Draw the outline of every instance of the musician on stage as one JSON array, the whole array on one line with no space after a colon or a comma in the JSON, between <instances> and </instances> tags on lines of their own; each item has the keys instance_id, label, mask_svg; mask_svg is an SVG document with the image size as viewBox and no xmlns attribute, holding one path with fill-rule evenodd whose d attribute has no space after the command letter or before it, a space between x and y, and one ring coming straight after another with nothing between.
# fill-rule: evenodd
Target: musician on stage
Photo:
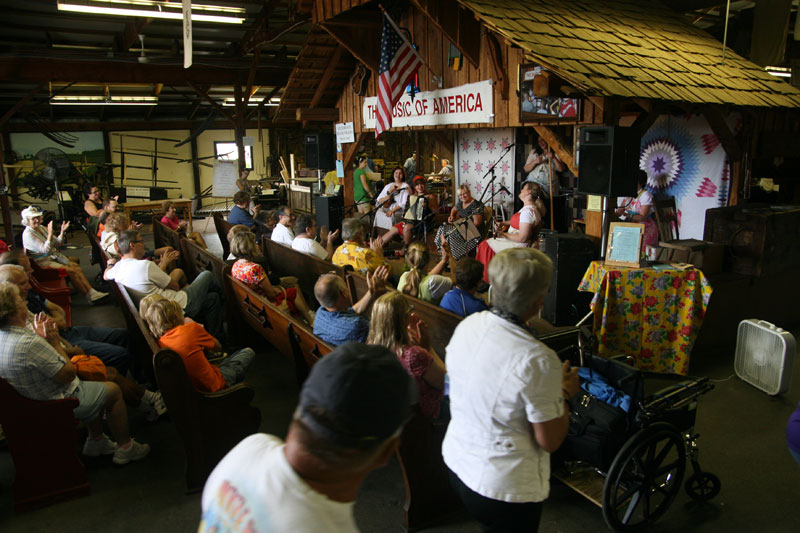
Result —
<instances>
[{"instance_id":1,"label":"musician on stage","mask_svg":"<svg viewBox=\"0 0 800 533\"><path fill-rule=\"evenodd\" d=\"M358 212L362 214L370 212L371 208L371 204L374 198L371 186L366 173L367 161L366 157L361 156L355 159L357 167L353 175L353 196Z\"/></svg>"},{"instance_id":2,"label":"musician on stage","mask_svg":"<svg viewBox=\"0 0 800 533\"><path fill-rule=\"evenodd\" d=\"M396 166L392 172L393 181L385 186L378 196L376 204L378 209L375 215L375 226L389 230L395 224L401 222L403 213L410 194L411 188L405 181L405 172L404 168L400 166Z\"/></svg>"},{"instance_id":3,"label":"musician on stage","mask_svg":"<svg viewBox=\"0 0 800 533\"><path fill-rule=\"evenodd\" d=\"M476 249L480 241L483 228L483 203L473 198L468 184L464 183L458 187L458 200L456 204L451 210L447 223L441 226L437 232L434 241L441 252L442 236L445 236L450 245L452 257L457 261Z\"/></svg>"},{"instance_id":4,"label":"musician on stage","mask_svg":"<svg viewBox=\"0 0 800 533\"><path fill-rule=\"evenodd\" d=\"M250 185L248 181L248 177L251 170L243 169L240 174L240 178L235 181L236 185L239 191L245 192L249 194L250 192Z\"/></svg>"},{"instance_id":5,"label":"musician on stage","mask_svg":"<svg viewBox=\"0 0 800 533\"><path fill-rule=\"evenodd\" d=\"M538 139L538 146L535 146L531 151L524 166L524 171L528 173L526 181L538 183L545 198L549 199L552 186L552 195L557 197L560 193L560 187L559 176L566 168L564 164L548 145L544 138L540 136ZM552 161L552 170L549 168Z\"/></svg>"},{"instance_id":6,"label":"musician on stage","mask_svg":"<svg viewBox=\"0 0 800 533\"><path fill-rule=\"evenodd\" d=\"M421 240L424 232L433 230L433 216L438 208L438 201L435 195L427 191L426 179L422 176L416 176L413 181L413 192L408 199L403 221L395 225L380 238L383 245L389 242L394 236L402 234L403 241L406 246L414 239Z\"/></svg>"},{"instance_id":7,"label":"musician on stage","mask_svg":"<svg viewBox=\"0 0 800 533\"><path fill-rule=\"evenodd\" d=\"M450 164L450 160L442 158L441 161L441 169L435 174L443 179L447 179L451 178L453 172L453 168Z\"/></svg>"}]
</instances>

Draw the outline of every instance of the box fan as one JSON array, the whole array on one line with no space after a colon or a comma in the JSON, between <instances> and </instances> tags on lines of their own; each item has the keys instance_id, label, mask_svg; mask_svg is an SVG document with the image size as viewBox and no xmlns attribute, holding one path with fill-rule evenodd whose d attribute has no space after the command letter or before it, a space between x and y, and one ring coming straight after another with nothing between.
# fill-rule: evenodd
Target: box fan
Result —
<instances>
[{"instance_id":1,"label":"box fan","mask_svg":"<svg viewBox=\"0 0 800 533\"><path fill-rule=\"evenodd\" d=\"M788 391L792 374L792 366L796 348L795 340L792 334L766 321L751 319L747 319L739 323L735 356L735 371L738 377L770 395L782 394Z\"/></svg>"}]
</instances>

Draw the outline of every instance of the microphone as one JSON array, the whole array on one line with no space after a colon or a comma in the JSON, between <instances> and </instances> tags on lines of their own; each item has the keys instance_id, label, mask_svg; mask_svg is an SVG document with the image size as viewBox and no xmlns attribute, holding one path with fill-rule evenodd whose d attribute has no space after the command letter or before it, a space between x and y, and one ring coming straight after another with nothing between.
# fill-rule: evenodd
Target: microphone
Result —
<instances>
[{"instance_id":1,"label":"microphone","mask_svg":"<svg viewBox=\"0 0 800 533\"><path fill-rule=\"evenodd\" d=\"M434 153L433 152L432 157L435 159L439 159L439 157Z\"/></svg>"},{"instance_id":2,"label":"microphone","mask_svg":"<svg viewBox=\"0 0 800 533\"><path fill-rule=\"evenodd\" d=\"M512 195L511 191L510 191L502 184L500 184L500 191L504 192L507 194Z\"/></svg>"}]
</instances>

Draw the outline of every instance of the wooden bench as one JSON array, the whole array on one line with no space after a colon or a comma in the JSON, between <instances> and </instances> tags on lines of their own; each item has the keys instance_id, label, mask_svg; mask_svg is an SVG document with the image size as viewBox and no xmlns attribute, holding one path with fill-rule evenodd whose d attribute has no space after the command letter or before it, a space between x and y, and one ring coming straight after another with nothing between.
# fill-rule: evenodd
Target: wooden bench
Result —
<instances>
[{"instance_id":1,"label":"wooden bench","mask_svg":"<svg viewBox=\"0 0 800 533\"><path fill-rule=\"evenodd\" d=\"M77 429L78 423L73 414L73 409L78 406L78 400L74 398L46 401L31 400L22 396L4 380L0 378L0 420L15 467L15 476L13 486L13 503L16 513L58 501L90 494L90 487L84 465L78 456L76 445L78 440Z\"/></svg>"},{"instance_id":2,"label":"wooden bench","mask_svg":"<svg viewBox=\"0 0 800 533\"><path fill-rule=\"evenodd\" d=\"M180 233L161 223L159 217L153 217L154 248L157 249L167 246L171 247L175 250L181 252L181 242L182 238ZM175 265L180 268L184 268L185 264L183 256L180 256Z\"/></svg>"},{"instance_id":3,"label":"wooden bench","mask_svg":"<svg viewBox=\"0 0 800 533\"><path fill-rule=\"evenodd\" d=\"M183 259L184 271L187 277L190 281L194 280L200 273L207 270L213 273L220 287L223 287L223 270L225 266L225 262L208 250L203 248L187 238L181 238L179 250Z\"/></svg>"},{"instance_id":4,"label":"wooden bench","mask_svg":"<svg viewBox=\"0 0 800 533\"><path fill-rule=\"evenodd\" d=\"M215 229L220 241L223 252L222 259L226 261L229 256L230 252L230 244L227 237L229 231L233 225L223 218L223 216L219 213L214 213L213 218Z\"/></svg>"},{"instance_id":5,"label":"wooden bench","mask_svg":"<svg viewBox=\"0 0 800 533\"><path fill-rule=\"evenodd\" d=\"M236 308L236 317L247 324L284 356L291 358L295 364L295 371L298 384L304 382L312 365L323 356L333 350L333 347L314 335L305 324L280 310L260 294L245 284L233 278L230 274L230 267L225 267L226 291Z\"/></svg>"},{"instance_id":6,"label":"wooden bench","mask_svg":"<svg viewBox=\"0 0 800 533\"><path fill-rule=\"evenodd\" d=\"M315 309L319 305L314 295L314 286L321 275L333 273L343 278L345 273L343 268L332 263L298 251L278 243L265 236L262 240L262 247L271 271L280 276L294 276L298 278L298 286L302 291L310 308Z\"/></svg>"},{"instance_id":7,"label":"wooden bench","mask_svg":"<svg viewBox=\"0 0 800 533\"><path fill-rule=\"evenodd\" d=\"M459 498L449 483L449 472L444 462L441 451L442 442L447 428L447 422L432 421L421 414L417 407L415 413L404 428L397 454L403 475L406 492L403 525L408 532L434 524L463 507Z\"/></svg>"},{"instance_id":8,"label":"wooden bench","mask_svg":"<svg viewBox=\"0 0 800 533\"><path fill-rule=\"evenodd\" d=\"M414 297L406 295L410 302L414 306L414 310L427 325L430 333L432 347L441 358L445 359L445 349L455 329L463 318L442 308ZM366 279L363 275L355 272L348 272L346 278L352 301L357 302L368 290Z\"/></svg>"},{"instance_id":9,"label":"wooden bench","mask_svg":"<svg viewBox=\"0 0 800 533\"><path fill-rule=\"evenodd\" d=\"M128 326L132 336L144 342L162 396L182 441L186 457L186 482L189 493L202 490L205 480L219 461L242 439L258 430L261 418L259 409L251 405L255 393L252 387L243 383L212 393L200 391L193 386L187 374L182 358L172 350L161 349L139 314L137 309L124 286L115 282L116 292L120 294L124 314L130 317L137 331Z\"/></svg>"}]
</instances>

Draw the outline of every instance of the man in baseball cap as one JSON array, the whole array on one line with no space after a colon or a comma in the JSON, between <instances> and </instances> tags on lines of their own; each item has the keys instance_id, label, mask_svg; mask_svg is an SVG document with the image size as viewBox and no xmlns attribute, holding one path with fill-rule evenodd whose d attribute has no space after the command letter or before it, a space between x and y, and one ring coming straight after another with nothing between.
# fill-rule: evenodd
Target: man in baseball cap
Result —
<instances>
[{"instance_id":1,"label":"man in baseball cap","mask_svg":"<svg viewBox=\"0 0 800 533\"><path fill-rule=\"evenodd\" d=\"M199 531L315 531L348 532L357 531L352 512L357 493L363 481L372 470L385 464L398 445L402 428L411 415L411 406L418 401L416 386L395 355L387 348L349 342L339 347L316 363L302 388L299 401L285 443L271 435L257 434L244 439L219 463L206 482L202 499L203 513Z\"/></svg>"}]
</instances>

